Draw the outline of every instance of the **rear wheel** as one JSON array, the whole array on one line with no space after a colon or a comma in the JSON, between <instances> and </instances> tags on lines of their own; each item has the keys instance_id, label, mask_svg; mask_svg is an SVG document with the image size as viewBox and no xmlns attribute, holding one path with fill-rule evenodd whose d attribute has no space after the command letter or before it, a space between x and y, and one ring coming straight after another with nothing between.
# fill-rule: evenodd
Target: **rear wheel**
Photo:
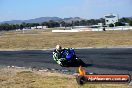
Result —
<instances>
[{"instance_id":1,"label":"rear wheel","mask_svg":"<svg viewBox=\"0 0 132 88\"><path fill-rule=\"evenodd\" d=\"M86 65L82 60L78 58L77 61L78 65L81 66L85 67Z\"/></svg>"}]
</instances>

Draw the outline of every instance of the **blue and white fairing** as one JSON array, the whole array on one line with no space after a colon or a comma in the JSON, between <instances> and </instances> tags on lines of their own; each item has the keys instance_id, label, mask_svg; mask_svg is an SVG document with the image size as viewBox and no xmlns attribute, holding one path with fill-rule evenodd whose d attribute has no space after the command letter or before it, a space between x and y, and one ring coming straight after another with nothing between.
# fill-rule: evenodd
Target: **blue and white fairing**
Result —
<instances>
[{"instance_id":1,"label":"blue and white fairing","mask_svg":"<svg viewBox=\"0 0 132 88\"><path fill-rule=\"evenodd\" d=\"M75 58L75 53L74 49L64 49L62 53L62 58L65 58L67 60L75 59L76 57Z\"/></svg>"}]
</instances>

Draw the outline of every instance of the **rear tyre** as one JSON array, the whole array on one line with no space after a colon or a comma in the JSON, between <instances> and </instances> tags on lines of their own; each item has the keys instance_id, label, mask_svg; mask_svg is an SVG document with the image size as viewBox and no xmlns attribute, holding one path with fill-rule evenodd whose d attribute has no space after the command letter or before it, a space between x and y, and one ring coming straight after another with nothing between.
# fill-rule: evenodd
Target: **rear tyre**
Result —
<instances>
[{"instance_id":1,"label":"rear tyre","mask_svg":"<svg viewBox=\"0 0 132 88\"><path fill-rule=\"evenodd\" d=\"M81 59L77 59L77 62L79 66L81 66L85 67L86 65Z\"/></svg>"}]
</instances>

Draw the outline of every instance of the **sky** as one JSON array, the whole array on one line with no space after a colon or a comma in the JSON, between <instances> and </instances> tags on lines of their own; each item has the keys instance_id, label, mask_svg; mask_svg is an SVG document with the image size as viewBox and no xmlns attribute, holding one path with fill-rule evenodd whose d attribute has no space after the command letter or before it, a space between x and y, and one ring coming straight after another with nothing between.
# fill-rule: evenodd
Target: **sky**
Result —
<instances>
[{"instance_id":1,"label":"sky","mask_svg":"<svg viewBox=\"0 0 132 88\"><path fill-rule=\"evenodd\" d=\"M25 20L42 17L58 17L62 18L75 17L79 17L89 19L96 19L104 17L104 15L111 13L117 14L121 17L132 17L132 0L0 0L0 22L4 21L15 20Z\"/></svg>"}]
</instances>

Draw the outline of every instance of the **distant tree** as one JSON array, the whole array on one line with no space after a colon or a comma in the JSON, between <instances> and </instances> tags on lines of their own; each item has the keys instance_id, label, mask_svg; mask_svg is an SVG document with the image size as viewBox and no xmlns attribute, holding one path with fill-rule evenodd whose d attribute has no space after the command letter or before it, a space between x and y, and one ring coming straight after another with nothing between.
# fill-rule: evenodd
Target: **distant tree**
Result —
<instances>
[{"instance_id":1,"label":"distant tree","mask_svg":"<svg viewBox=\"0 0 132 88\"><path fill-rule=\"evenodd\" d=\"M47 26L47 22L43 22L42 21L41 26Z\"/></svg>"},{"instance_id":2,"label":"distant tree","mask_svg":"<svg viewBox=\"0 0 132 88\"><path fill-rule=\"evenodd\" d=\"M24 22L21 24L23 27L24 28L28 25Z\"/></svg>"},{"instance_id":3,"label":"distant tree","mask_svg":"<svg viewBox=\"0 0 132 88\"><path fill-rule=\"evenodd\" d=\"M86 26L87 25L87 21L85 20L81 20L80 22L80 26Z\"/></svg>"},{"instance_id":4,"label":"distant tree","mask_svg":"<svg viewBox=\"0 0 132 88\"><path fill-rule=\"evenodd\" d=\"M60 23L58 22L56 22L52 20L51 19L48 23L48 27L50 28L59 27L60 25Z\"/></svg>"},{"instance_id":5,"label":"distant tree","mask_svg":"<svg viewBox=\"0 0 132 88\"><path fill-rule=\"evenodd\" d=\"M48 23L49 26L47 27L52 28L54 27L54 21L52 20L51 19Z\"/></svg>"},{"instance_id":6,"label":"distant tree","mask_svg":"<svg viewBox=\"0 0 132 88\"><path fill-rule=\"evenodd\" d=\"M75 21L74 24L76 26L80 26L80 21Z\"/></svg>"},{"instance_id":7,"label":"distant tree","mask_svg":"<svg viewBox=\"0 0 132 88\"><path fill-rule=\"evenodd\" d=\"M68 23L65 23L65 27L73 27L73 25L76 26L74 24L70 23L66 22Z\"/></svg>"},{"instance_id":8,"label":"distant tree","mask_svg":"<svg viewBox=\"0 0 132 88\"><path fill-rule=\"evenodd\" d=\"M60 23L59 22L55 22L55 27L60 27Z\"/></svg>"},{"instance_id":9,"label":"distant tree","mask_svg":"<svg viewBox=\"0 0 132 88\"><path fill-rule=\"evenodd\" d=\"M7 23L6 23L4 24L3 25L3 30L7 31L12 30L11 26Z\"/></svg>"},{"instance_id":10,"label":"distant tree","mask_svg":"<svg viewBox=\"0 0 132 88\"><path fill-rule=\"evenodd\" d=\"M20 28L20 30L23 30L24 27L21 23Z\"/></svg>"},{"instance_id":11,"label":"distant tree","mask_svg":"<svg viewBox=\"0 0 132 88\"><path fill-rule=\"evenodd\" d=\"M95 19L91 19L90 21L91 25L95 25L96 24L96 20Z\"/></svg>"},{"instance_id":12,"label":"distant tree","mask_svg":"<svg viewBox=\"0 0 132 88\"><path fill-rule=\"evenodd\" d=\"M114 27L114 24L109 24L109 27Z\"/></svg>"},{"instance_id":13,"label":"distant tree","mask_svg":"<svg viewBox=\"0 0 132 88\"><path fill-rule=\"evenodd\" d=\"M18 29L20 28L20 25L17 24L15 25L17 30Z\"/></svg>"},{"instance_id":14,"label":"distant tree","mask_svg":"<svg viewBox=\"0 0 132 88\"><path fill-rule=\"evenodd\" d=\"M129 25L132 26L132 19L130 22L129 20Z\"/></svg>"},{"instance_id":15,"label":"distant tree","mask_svg":"<svg viewBox=\"0 0 132 88\"><path fill-rule=\"evenodd\" d=\"M105 23L105 19L104 18L100 18L100 23L106 24Z\"/></svg>"},{"instance_id":16,"label":"distant tree","mask_svg":"<svg viewBox=\"0 0 132 88\"><path fill-rule=\"evenodd\" d=\"M39 25L44 26L50 27L49 26L49 22L43 22Z\"/></svg>"},{"instance_id":17,"label":"distant tree","mask_svg":"<svg viewBox=\"0 0 132 88\"><path fill-rule=\"evenodd\" d=\"M119 22L126 22L124 23L128 22L129 19L122 17L124 18L119 19Z\"/></svg>"},{"instance_id":18,"label":"distant tree","mask_svg":"<svg viewBox=\"0 0 132 88\"><path fill-rule=\"evenodd\" d=\"M66 22L64 21L60 21L62 22L58 22L64 27L66 27Z\"/></svg>"},{"instance_id":19,"label":"distant tree","mask_svg":"<svg viewBox=\"0 0 132 88\"><path fill-rule=\"evenodd\" d=\"M30 28L31 30L31 26L32 27L35 25L32 23L26 23L26 27Z\"/></svg>"},{"instance_id":20,"label":"distant tree","mask_svg":"<svg viewBox=\"0 0 132 88\"><path fill-rule=\"evenodd\" d=\"M115 26L124 26L126 25L121 22L117 22L116 21Z\"/></svg>"},{"instance_id":21,"label":"distant tree","mask_svg":"<svg viewBox=\"0 0 132 88\"><path fill-rule=\"evenodd\" d=\"M8 31L13 30L20 29L20 26L17 24L13 24L3 23L5 24L0 24L0 31Z\"/></svg>"},{"instance_id":22,"label":"distant tree","mask_svg":"<svg viewBox=\"0 0 132 88\"><path fill-rule=\"evenodd\" d=\"M37 30L37 26L41 25L38 23L32 23L33 27L36 27Z\"/></svg>"},{"instance_id":23,"label":"distant tree","mask_svg":"<svg viewBox=\"0 0 132 88\"><path fill-rule=\"evenodd\" d=\"M9 26L12 28L10 29L15 30L16 29L16 25L13 24Z\"/></svg>"},{"instance_id":24,"label":"distant tree","mask_svg":"<svg viewBox=\"0 0 132 88\"><path fill-rule=\"evenodd\" d=\"M0 26L0 31L4 31L2 30L4 29L2 23Z\"/></svg>"},{"instance_id":25,"label":"distant tree","mask_svg":"<svg viewBox=\"0 0 132 88\"><path fill-rule=\"evenodd\" d=\"M34 23L30 23L30 27L34 27L35 26Z\"/></svg>"},{"instance_id":26,"label":"distant tree","mask_svg":"<svg viewBox=\"0 0 132 88\"><path fill-rule=\"evenodd\" d=\"M89 27L91 24L91 20L87 20L86 23Z\"/></svg>"}]
</instances>

